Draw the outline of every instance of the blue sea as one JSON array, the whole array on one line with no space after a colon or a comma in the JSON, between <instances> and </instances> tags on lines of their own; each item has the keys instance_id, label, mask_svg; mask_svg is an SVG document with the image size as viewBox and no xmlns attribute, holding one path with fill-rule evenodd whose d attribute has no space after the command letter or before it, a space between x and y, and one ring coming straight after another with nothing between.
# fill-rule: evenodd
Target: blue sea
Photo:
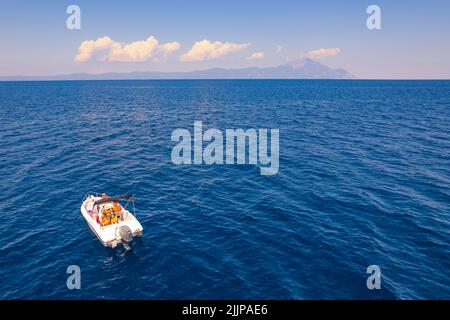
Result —
<instances>
[{"instance_id":1,"label":"blue sea","mask_svg":"<svg viewBox=\"0 0 450 320\"><path fill-rule=\"evenodd\" d=\"M450 81L266 80L179 80L173 81L98 81L0 82L0 299L450 299ZM280 167L277 175L262 176L258 165L174 165L171 160L171 133L178 128L193 130L193 121L203 121L203 128L278 128L280 132ZM144 229L144 237L130 250L104 248L81 217L80 208L83 197L88 191L105 192L111 195L130 193L135 195L136 214ZM81 289L69 290L66 285L68 265L79 265L81 272ZM366 285L368 265L379 265L381 272L381 289L369 290Z\"/></svg>"}]
</instances>

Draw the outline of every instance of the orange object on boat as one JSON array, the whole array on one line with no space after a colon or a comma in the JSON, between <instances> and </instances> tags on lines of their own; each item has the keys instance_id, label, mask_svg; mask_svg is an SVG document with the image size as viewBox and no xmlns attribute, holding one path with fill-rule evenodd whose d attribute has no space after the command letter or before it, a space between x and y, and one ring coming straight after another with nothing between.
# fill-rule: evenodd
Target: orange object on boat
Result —
<instances>
[{"instance_id":1,"label":"orange object on boat","mask_svg":"<svg viewBox=\"0 0 450 320\"><path fill-rule=\"evenodd\" d=\"M113 212L116 213L120 212L122 209L120 205L116 202L114 202L113 205Z\"/></svg>"},{"instance_id":2,"label":"orange object on boat","mask_svg":"<svg viewBox=\"0 0 450 320\"><path fill-rule=\"evenodd\" d=\"M107 216L103 216L102 219L102 225L105 226L110 224L111 222L111 221Z\"/></svg>"}]
</instances>

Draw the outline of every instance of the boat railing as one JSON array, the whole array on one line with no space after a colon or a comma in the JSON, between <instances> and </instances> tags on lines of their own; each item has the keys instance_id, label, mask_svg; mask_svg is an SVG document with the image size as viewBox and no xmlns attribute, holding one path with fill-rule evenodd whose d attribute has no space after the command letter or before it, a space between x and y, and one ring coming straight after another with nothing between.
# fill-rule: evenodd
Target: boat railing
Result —
<instances>
[{"instance_id":1,"label":"boat railing","mask_svg":"<svg viewBox=\"0 0 450 320\"><path fill-rule=\"evenodd\" d=\"M90 192L87 192L84 196L82 201L84 202L88 197L88 196L93 195L96 197L100 197L101 195L101 193L95 192L94 192L88 191Z\"/></svg>"}]
</instances>

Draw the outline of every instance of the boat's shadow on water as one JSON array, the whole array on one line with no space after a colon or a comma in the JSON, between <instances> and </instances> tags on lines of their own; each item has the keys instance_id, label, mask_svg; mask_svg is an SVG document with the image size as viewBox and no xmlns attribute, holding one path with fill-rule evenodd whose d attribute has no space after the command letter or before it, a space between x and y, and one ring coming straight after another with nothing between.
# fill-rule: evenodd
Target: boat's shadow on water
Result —
<instances>
[{"instance_id":1,"label":"boat's shadow on water","mask_svg":"<svg viewBox=\"0 0 450 320\"><path fill-rule=\"evenodd\" d=\"M143 250L144 242L142 238L134 239L129 249L127 249L123 246L119 244L116 248L105 247L99 243L98 249L102 251L105 258L104 261L105 264L110 264L121 263L129 261L133 261L139 258L139 252Z\"/></svg>"}]
</instances>

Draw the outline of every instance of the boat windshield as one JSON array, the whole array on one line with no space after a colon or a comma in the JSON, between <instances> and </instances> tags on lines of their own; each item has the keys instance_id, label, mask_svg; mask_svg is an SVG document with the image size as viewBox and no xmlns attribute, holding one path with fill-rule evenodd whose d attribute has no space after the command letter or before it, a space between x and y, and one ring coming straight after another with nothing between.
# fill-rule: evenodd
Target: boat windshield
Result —
<instances>
[{"instance_id":1,"label":"boat windshield","mask_svg":"<svg viewBox=\"0 0 450 320\"><path fill-rule=\"evenodd\" d=\"M121 200L132 200L133 196L133 195L130 194L126 194L124 195L112 197L107 197L97 200L94 202L94 206L97 205L105 203L119 202Z\"/></svg>"}]
</instances>

